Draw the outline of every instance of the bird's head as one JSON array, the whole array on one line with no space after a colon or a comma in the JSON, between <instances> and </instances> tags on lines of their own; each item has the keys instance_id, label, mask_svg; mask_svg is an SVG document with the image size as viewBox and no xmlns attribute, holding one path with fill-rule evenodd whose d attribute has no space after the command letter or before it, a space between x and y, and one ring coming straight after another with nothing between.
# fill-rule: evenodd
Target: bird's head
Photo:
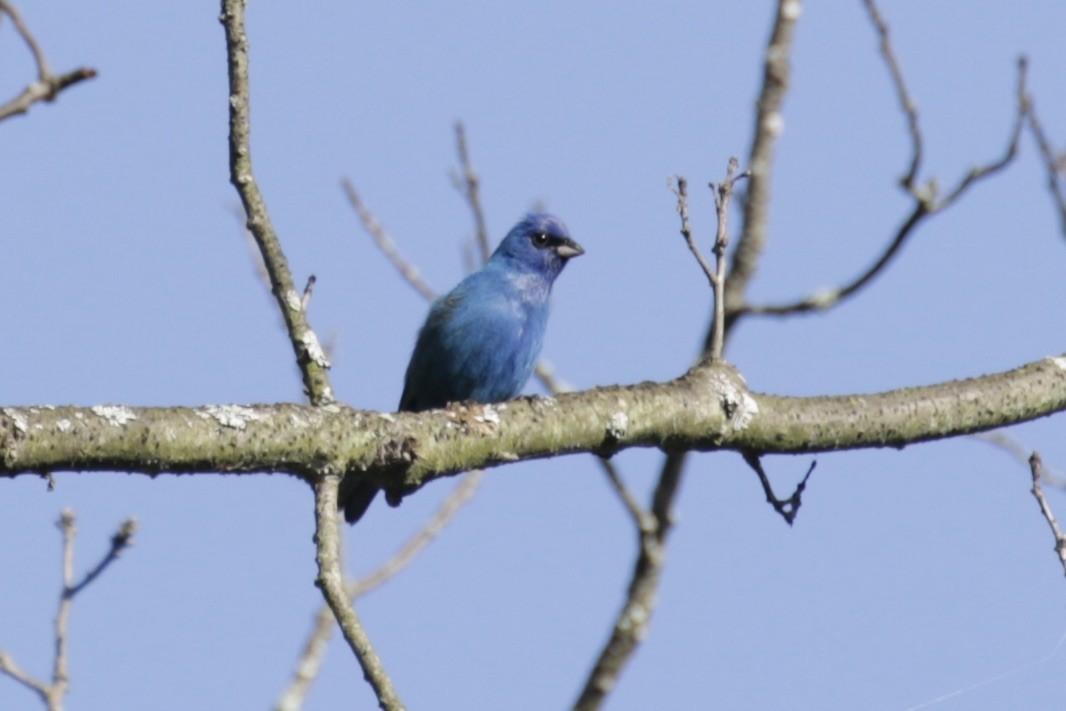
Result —
<instances>
[{"instance_id":1,"label":"bird's head","mask_svg":"<svg viewBox=\"0 0 1066 711\"><path fill-rule=\"evenodd\" d=\"M559 218L547 213L531 212L526 215L509 232L491 257L491 261L501 261L543 274L550 280L554 280L570 258L579 256L585 252L571 237L566 226Z\"/></svg>"}]
</instances>

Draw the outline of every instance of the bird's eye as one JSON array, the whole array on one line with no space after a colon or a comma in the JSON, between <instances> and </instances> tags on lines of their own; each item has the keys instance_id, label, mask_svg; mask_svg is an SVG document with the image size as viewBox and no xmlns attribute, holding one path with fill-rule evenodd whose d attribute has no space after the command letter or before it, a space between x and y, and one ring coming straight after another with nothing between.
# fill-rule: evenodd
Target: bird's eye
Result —
<instances>
[{"instance_id":1,"label":"bird's eye","mask_svg":"<svg viewBox=\"0 0 1066 711\"><path fill-rule=\"evenodd\" d=\"M540 248L547 246L549 242L549 236L545 233L542 232L533 234L533 241L534 245Z\"/></svg>"}]
</instances>

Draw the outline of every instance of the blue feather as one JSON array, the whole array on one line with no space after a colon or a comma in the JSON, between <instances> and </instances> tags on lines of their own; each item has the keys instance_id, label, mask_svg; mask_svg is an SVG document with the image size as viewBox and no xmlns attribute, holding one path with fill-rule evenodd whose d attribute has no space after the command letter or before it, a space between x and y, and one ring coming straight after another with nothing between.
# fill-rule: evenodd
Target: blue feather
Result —
<instances>
[{"instance_id":1,"label":"blue feather","mask_svg":"<svg viewBox=\"0 0 1066 711\"><path fill-rule=\"evenodd\" d=\"M527 383L541 351L548 315L551 286L569 259L584 254L560 219L545 213L530 213L514 226L480 270L469 275L449 293L435 301L419 334L406 373L399 411L419 411L441 408L452 402L496 403L516 397ZM377 485L359 479L352 485L342 486L340 500L347 522L357 522L377 494Z\"/></svg>"}]
</instances>

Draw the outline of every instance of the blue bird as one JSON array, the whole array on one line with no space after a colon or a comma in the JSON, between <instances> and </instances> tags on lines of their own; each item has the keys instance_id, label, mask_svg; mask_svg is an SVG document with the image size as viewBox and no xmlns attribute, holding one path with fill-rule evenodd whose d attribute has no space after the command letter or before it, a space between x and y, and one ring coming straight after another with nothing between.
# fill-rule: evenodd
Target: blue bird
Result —
<instances>
[{"instance_id":1,"label":"blue bird","mask_svg":"<svg viewBox=\"0 0 1066 711\"><path fill-rule=\"evenodd\" d=\"M399 410L416 412L443 407L452 402L496 403L518 396L531 374L541 351L548 314L551 286L569 259L584 253L561 220L547 213L529 213L512 228L482 268L466 277L451 292L435 301L419 334L406 374ZM353 479L354 485L342 486L339 501L349 524L360 520L379 490L373 482Z\"/></svg>"}]
</instances>

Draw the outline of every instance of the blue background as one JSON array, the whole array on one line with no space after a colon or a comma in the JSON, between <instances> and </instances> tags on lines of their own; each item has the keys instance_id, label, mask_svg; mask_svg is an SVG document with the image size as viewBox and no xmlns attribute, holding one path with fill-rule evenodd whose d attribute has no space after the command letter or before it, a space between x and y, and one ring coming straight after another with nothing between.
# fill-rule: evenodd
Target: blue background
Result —
<instances>
[{"instance_id":1,"label":"blue background","mask_svg":"<svg viewBox=\"0 0 1066 711\"><path fill-rule=\"evenodd\" d=\"M342 401L359 408L392 410L425 304L393 271L360 228L338 185L346 175L434 286L445 290L463 275L462 245L473 235L469 211L446 177L455 163L452 122L465 121L494 243L535 202L562 216L586 251L557 282L544 354L575 388L673 378L689 367L707 325L711 301L704 279L681 240L668 175L691 180L693 223L706 249L713 229L713 203L701 185L721 177L730 154L746 159L771 3L471 3L252 3L248 17L252 67L254 167L298 284L317 274L310 321L333 350L332 384ZM735 453L693 456L682 488L666 571L651 632L609 700L609 709L909 709L962 689L935 709L1061 709L1066 692L1066 582L1031 494L1028 469L984 443L966 438L908 448L821 456L794 529L766 506L755 478ZM276 308L256 275L228 182L225 53L217 3L34 3L20 6L57 72L87 63L101 76L0 126L1 286L0 404L158 405L300 401L301 386ZM58 475L55 493L33 476L0 483L0 643L30 674L49 675L59 578L58 511L70 505L79 513L78 572L94 563L122 518L135 513L142 525L134 547L74 603L69 709L269 708L287 682L321 596L313 586L312 499L306 486L291 477ZM538 709L567 707L575 697L622 601L635 553L633 527L594 461L580 456L493 469L474 502L414 566L357 605L402 697L412 709ZM757 391L794 395L870 392L998 371L1063 351L1065 242L1046 190L1046 172L1028 136L1016 164L919 229L892 268L855 299L826 315L741 323L727 353ZM904 122L860 3L810 3L800 21L774 179L770 245L749 295L756 302L785 300L848 280L879 254L911 207L895 183L910 158ZM1028 53L1037 110L1060 147L1066 139L1066 3L1048 1L883 3L927 139L924 177L949 187L971 167L1000 156L1013 118L1016 56ZM378 505L347 538L351 572L369 572L428 516L452 485L434 484L396 510ZM307 708L372 708L375 700L347 650L336 638ZM34 75L31 60L6 20L0 24L0 92L13 97ZM1012 433L1060 471L1066 464L1062 417L1018 427ZM644 498L654 482L661 454L633 450L616 458L628 484ZM803 474L811 458L771 457L764 461L782 493ZM28 691L0 678L0 709L40 708ZM1066 496L1049 490L1050 504L1066 519Z\"/></svg>"}]
</instances>

